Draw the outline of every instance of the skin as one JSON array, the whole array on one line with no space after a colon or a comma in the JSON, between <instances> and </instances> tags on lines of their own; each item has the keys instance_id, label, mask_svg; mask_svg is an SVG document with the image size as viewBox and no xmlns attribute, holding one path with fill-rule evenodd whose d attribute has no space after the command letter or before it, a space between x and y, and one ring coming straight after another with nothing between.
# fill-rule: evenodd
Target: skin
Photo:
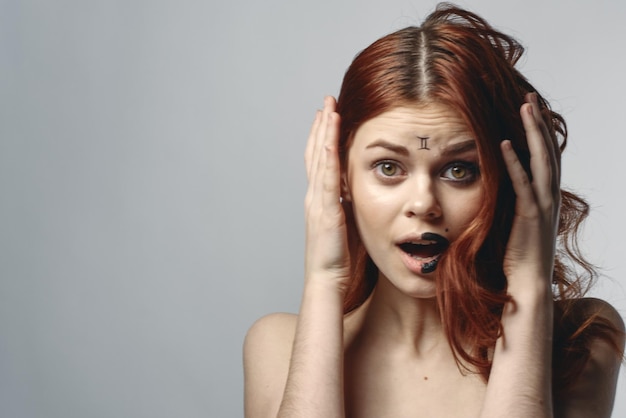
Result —
<instances>
[{"instance_id":1,"label":"skin","mask_svg":"<svg viewBox=\"0 0 626 418\"><path fill-rule=\"evenodd\" d=\"M397 244L411 237L416 240L426 232L433 232L453 241L463 232L480 208L482 192L478 171L478 155L475 143L460 117L446 107L433 104L425 107L399 107L366 122L356 133L348 156L347 186L349 191L344 198L352 203L359 234L369 254L382 273L381 279L388 280L414 303L413 298L433 298L435 294L434 274L416 274L406 268L403 262L403 253ZM421 149L418 136L429 137L429 150Z\"/></svg>"},{"instance_id":2,"label":"skin","mask_svg":"<svg viewBox=\"0 0 626 418\"><path fill-rule=\"evenodd\" d=\"M553 309L551 284L560 196L560 159L558 148L541 119L536 99L531 93L520 110L530 150L533 179L531 183L507 140L502 142L502 154L518 197L513 226L503 265L512 302L506 305L502 316L504 335L494 347L492 372L487 384L474 374L460 374L449 349L437 311L431 273L421 273L408 268L395 244L408 233L436 232L453 241L476 212L480 201L480 179L460 184L451 179L450 163L476 160L475 151L467 150L461 155L447 155L442 150L471 139L454 111L433 105L395 109L365 123L356 134L346 174L340 172L337 150L339 115L334 112L335 100L327 97L323 111L317 113L310 135L305 158L309 183L305 204L307 224L304 292L299 315L275 314L262 318L251 327L244 345L245 417L518 417L610 417L619 362L602 341L592 343L592 359L569 395L555 406L551 399L551 346ZM341 310L350 266L344 212L339 200L340 194L352 205L361 237L382 274L372 296L361 307L345 316ZM584 312L598 312L623 330L620 316L607 304L594 300L581 300L580 309ZM407 152L392 152L388 147L370 146L381 139L406 148ZM417 136L428 137L429 150L421 150ZM380 160L393 160L401 170L377 164Z\"/></svg>"}]
</instances>

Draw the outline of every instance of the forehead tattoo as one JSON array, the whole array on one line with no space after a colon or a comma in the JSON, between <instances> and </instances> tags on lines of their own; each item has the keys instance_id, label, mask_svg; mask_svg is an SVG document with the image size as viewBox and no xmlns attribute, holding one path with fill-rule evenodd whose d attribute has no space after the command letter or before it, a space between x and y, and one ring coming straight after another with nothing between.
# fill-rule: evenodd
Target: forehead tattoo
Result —
<instances>
[{"instance_id":1,"label":"forehead tattoo","mask_svg":"<svg viewBox=\"0 0 626 418\"><path fill-rule=\"evenodd\" d=\"M420 139L420 146L419 150L429 150L428 145L428 141L429 137L423 137L417 136L418 139Z\"/></svg>"}]
</instances>

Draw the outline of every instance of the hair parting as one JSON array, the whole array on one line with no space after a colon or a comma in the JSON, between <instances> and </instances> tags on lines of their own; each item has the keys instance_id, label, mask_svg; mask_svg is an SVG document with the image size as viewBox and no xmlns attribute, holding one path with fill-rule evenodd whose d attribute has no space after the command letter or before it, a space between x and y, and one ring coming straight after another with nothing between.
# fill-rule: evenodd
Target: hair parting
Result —
<instances>
[{"instance_id":1,"label":"hair parting","mask_svg":"<svg viewBox=\"0 0 626 418\"><path fill-rule=\"evenodd\" d=\"M504 304L509 300L502 263L512 223L516 198L501 155L500 142L508 138L529 174L530 155L519 111L526 94L537 91L515 67L525 50L515 39L498 31L477 15L443 2L419 27L408 27L381 38L357 55L345 74L338 100L337 111L341 116L339 152L343 170L347 167L348 151L355 133L364 122L398 106L440 103L451 107L459 113L477 140L484 202L477 216L462 235L451 244L437 267L437 300L447 336L460 367L477 371L487 380L491 366L491 351L502 331L500 318ZM555 313L554 357L566 360L556 362L553 376L559 388L566 388L581 371L589 355L589 341L594 336L613 342L617 352L620 348L615 342L616 330L598 316L583 320L575 314L574 303L582 297L596 277L596 270L581 254L577 241L579 227L588 214L589 206L580 196L562 190L558 243L553 278ZM348 213L349 240L351 245L353 278L344 302L345 313L353 310L365 301L376 284L378 270L358 237L352 214ZM564 119L551 109L547 101L538 93L538 102L549 130L558 140L562 152L567 144L567 129Z\"/></svg>"}]
</instances>

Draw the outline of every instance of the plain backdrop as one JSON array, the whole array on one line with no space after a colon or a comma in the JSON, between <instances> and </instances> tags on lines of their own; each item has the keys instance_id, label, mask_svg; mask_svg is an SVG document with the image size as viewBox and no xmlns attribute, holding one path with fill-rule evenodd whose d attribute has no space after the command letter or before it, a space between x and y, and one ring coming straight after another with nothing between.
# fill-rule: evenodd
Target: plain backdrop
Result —
<instances>
[{"instance_id":1,"label":"plain backdrop","mask_svg":"<svg viewBox=\"0 0 626 418\"><path fill-rule=\"evenodd\" d=\"M276 311L297 312L302 286L303 242L303 201L306 185L302 155L309 126L325 94L337 94L344 71L356 53L384 34L421 21L434 7L435 1L387 0L315 1L111 0L0 0L0 417L242 417L241 345L247 329L259 316ZM570 123L570 144L563 158L563 183L586 196L594 208L581 243L592 261L602 266L603 277L593 292L626 313L626 292L624 190L626 140L624 130L626 3L621 1L469 0L459 2L519 39L528 49L519 67ZM626 417L626 372L621 372L614 417Z\"/></svg>"}]
</instances>

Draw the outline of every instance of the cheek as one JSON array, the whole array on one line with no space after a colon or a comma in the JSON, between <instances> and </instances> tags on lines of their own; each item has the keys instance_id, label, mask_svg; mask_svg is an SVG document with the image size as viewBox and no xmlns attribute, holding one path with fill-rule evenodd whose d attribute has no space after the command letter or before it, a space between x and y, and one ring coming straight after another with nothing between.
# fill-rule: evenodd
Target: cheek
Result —
<instances>
[{"instance_id":1,"label":"cheek","mask_svg":"<svg viewBox=\"0 0 626 418\"><path fill-rule=\"evenodd\" d=\"M483 202L481 189L470 192L461 194L457 194L454 198L450 200L444 212L446 220L444 223L458 234L465 230L476 217L481 209Z\"/></svg>"},{"instance_id":2,"label":"cheek","mask_svg":"<svg viewBox=\"0 0 626 418\"><path fill-rule=\"evenodd\" d=\"M468 213L471 213L471 217L474 218L478 213L484 204L483 191L482 185L479 185L476 190L469 198L467 203Z\"/></svg>"},{"instance_id":3,"label":"cheek","mask_svg":"<svg viewBox=\"0 0 626 418\"><path fill-rule=\"evenodd\" d=\"M376 228L377 219L376 214L380 206L379 202L380 196L376 195L371 189L360 184L358 186L351 189L352 199L352 204L353 212L359 231L362 232L367 229Z\"/></svg>"},{"instance_id":4,"label":"cheek","mask_svg":"<svg viewBox=\"0 0 626 418\"><path fill-rule=\"evenodd\" d=\"M397 203L389 193L382 190L380 186L367 181L366 173L359 173L349 176L349 181L350 193L352 201L352 208L357 227L360 235L366 234L370 231L380 231L388 229L390 220L396 212Z\"/></svg>"},{"instance_id":5,"label":"cheek","mask_svg":"<svg viewBox=\"0 0 626 418\"><path fill-rule=\"evenodd\" d=\"M396 192L387 185L382 184L375 176L373 171L367 167L358 167L350 170L347 177L351 195L354 201L365 209L371 209L371 206L387 206L393 203L394 200L397 200Z\"/></svg>"}]
</instances>

